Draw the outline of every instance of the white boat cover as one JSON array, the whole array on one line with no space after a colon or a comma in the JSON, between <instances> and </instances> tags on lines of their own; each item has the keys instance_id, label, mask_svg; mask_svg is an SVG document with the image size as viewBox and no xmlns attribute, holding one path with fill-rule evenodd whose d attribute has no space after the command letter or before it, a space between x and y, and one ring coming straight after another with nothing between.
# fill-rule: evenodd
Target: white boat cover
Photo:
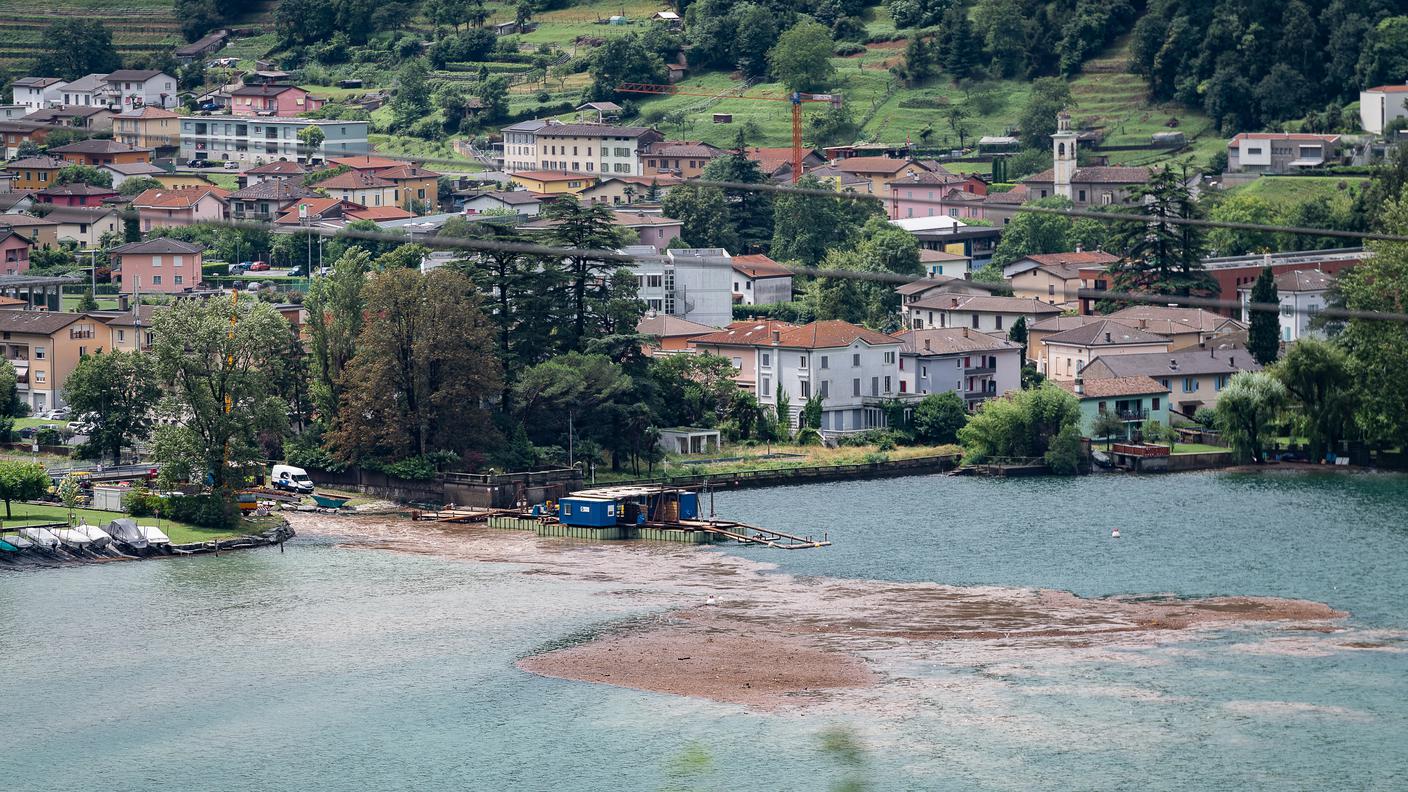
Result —
<instances>
[{"instance_id":1,"label":"white boat cover","mask_svg":"<svg viewBox=\"0 0 1408 792\"><path fill-rule=\"evenodd\" d=\"M56 529L52 532L63 544L76 547L83 547L92 545L93 541L85 532L72 528L61 528Z\"/></svg>"},{"instance_id":2,"label":"white boat cover","mask_svg":"<svg viewBox=\"0 0 1408 792\"><path fill-rule=\"evenodd\" d=\"M44 547L51 547L60 543L60 538L51 531L45 528L34 527L20 528L19 533L25 538Z\"/></svg>"},{"instance_id":3,"label":"white boat cover","mask_svg":"<svg viewBox=\"0 0 1408 792\"><path fill-rule=\"evenodd\" d=\"M138 526L138 530L142 533L147 543L154 545L170 544L171 541L167 535L156 526Z\"/></svg>"},{"instance_id":4,"label":"white boat cover","mask_svg":"<svg viewBox=\"0 0 1408 792\"><path fill-rule=\"evenodd\" d=\"M83 523L73 529L76 531L85 534L95 547L104 547L112 542L112 537L96 525L90 525Z\"/></svg>"},{"instance_id":5,"label":"white boat cover","mask_svg":"<svg viewBox=\"0 0 1408 792\"><path fill-rule=\"evenodd\" d=\"M17 534L5 533L0 539L14 546L19 549L26 549L34 545L29 539Z\"/></svg>"}]
</instances>

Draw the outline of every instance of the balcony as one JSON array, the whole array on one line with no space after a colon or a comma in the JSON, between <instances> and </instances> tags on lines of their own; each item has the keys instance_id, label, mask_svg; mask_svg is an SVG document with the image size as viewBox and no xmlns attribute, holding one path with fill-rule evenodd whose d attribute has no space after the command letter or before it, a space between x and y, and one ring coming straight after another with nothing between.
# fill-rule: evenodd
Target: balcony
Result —
<instances>
[{"instance_id":1,"label":"balcony","mask_svg":"<svg viewBox=\"0 0 1408 792\"><path fill-rule=\"evenodd\" d=\"M1118 410L1117 414L1121 420L1128 422L1141 422L1148 419L1151 416L1148 410L1137 409L1139 410Z\"/></svg>"},{"instance_id":2,"label":"balcony","mask_svg":"<svg viewBox=\"0 0 1408 792\"><path fill-rule=\"evenodd\" d=\"M69 339L91 339L95 338L95 331L91 329L71 329L69 333Z\"/></svg>"},{"instance_id":3,"label":"balcony","mask_svg":"<svg viewBox=\"0 0 1408 792\"><path fill-rule=\"evenodd\" d=\"M995 373L996 369L995 365L981 365L972 367L965 368L964 373L969 376L992 374Z\"/></svg>"}]
</instances>

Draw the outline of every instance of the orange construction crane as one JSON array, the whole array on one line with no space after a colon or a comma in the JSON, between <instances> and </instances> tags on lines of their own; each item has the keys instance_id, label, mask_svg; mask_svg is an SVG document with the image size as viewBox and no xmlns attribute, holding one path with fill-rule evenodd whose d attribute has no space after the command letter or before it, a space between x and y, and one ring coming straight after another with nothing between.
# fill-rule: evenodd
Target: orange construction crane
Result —
<instances>
[{"instance_id":1,"label":"orange construction crane","mask_svg":"<svg viewBox=\"0 0 1408 792\"><path fill-rule=\"evenodd\" d=\"M802 171L801 107L803 103L828 103L835 107L841 107L843 97L839 94L800 93L794 92L787 96L747 95L722 95L717 92L698 91L682 89L677 86L665 84L623 83L615 87L617 92L665 95L678 95L697 96L722 99L785 102L790 102L792 106L792 147L793 151L792 164L792 182L796 183L800 178Z\"/></svg>"}]
</instances>

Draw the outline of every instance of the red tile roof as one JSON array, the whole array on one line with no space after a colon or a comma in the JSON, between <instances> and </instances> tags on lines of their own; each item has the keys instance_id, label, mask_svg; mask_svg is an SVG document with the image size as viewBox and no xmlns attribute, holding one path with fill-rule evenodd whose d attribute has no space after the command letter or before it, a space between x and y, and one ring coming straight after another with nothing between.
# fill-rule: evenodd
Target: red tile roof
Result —
<instances>
[{"instance_id":1,"label":"red tile roof","mask_svg":"<svg viewBox=\"0 0 1408 792\"><path fill-rule=\"evenodd\" d=\"M779 346L809 348L824 348L845 347L858 340L863 341L870 345L900 344L899 340L879 332L870 330L850 323L838 320L824 320L789 329L780 333Z\"/></svg>"},{"instance_id":2,"label":"red tile roof","mask_svg":"<svg viewBox=\"0 0 1408 792\"><path fill-rule=\"evenodd\" d=\"M1072 176L1071 183L1120 184L1144 184L1149 180L1150 169L1143 166L1088 166L1077 168ZM1026 177L1020 180L1027 183L1054 183L1054 170L1048 169L1037 174Z\"/></svg>"},{"instance_id":3,"label":"red tile roof","mask_svg":"<svg viewBox=\"0 0 1408 792\"><path fill-rule=\"evenodd\" d=\"M897 173L906 166L917 164L911 160L877 156L868 156L866 157L853 157L842 159L835 163L834 167L844 172L853 173L866 173L889 174Z\"/></svg>"},{"instance_id":4,"label":"red tile roof","mask_svg":"<svg viewBox=\"0 0 1408 792\"><path fill-rule=\"evenodd\" d=\"M1147 376L1139 375L1138 376L1088 380L1082 380L1083 394L1076 394L1084 399L1157 394L1169 393L1169 389ZM1076 386L1075 381L1057 381L1056 385L1074 394Z\"/></svg>"},{"instance_id":5,"label":"red tile roof","mask_svg":"<svg viewBox=\"0 0 1408 792\"><path fill-rule=\"evenodd\" d=\"M345 165L356 170L375 170L385 168L397 167L406 164L402 161L371 155L331 158L327 160L334 165Z\"/></svg>"},{"instance_id":6,"label":"red tile roof","mask_svg":"<svg viewBox=\"0 0 1408 792\"><path fill-rule=\"evenodd\" d=\"M413 218L414 214L402 208L389 206L371 207L360 209L344 209L344 216L353 219L381 221Z\"/></svg>"},{"instance_id":7,"label":"red tile roof","mask_svg":"<svg viewBox=\"0 0 1408 792\"><path fill-rule=\"evenodd\" d=\"M731 265L734 270L751 278L761 278L791 276L792 271L765 255L757 254L731 256Z\"/></svg>"},{"instance_id":8,"label":"red tile roof","mask_svg":"<svg viewBox=\"0 0 1408 792\"><path fill-rule=\"evenodd\" d=\"M761 319L759 320L733 321L727 328L692 339L691 343L699 345L750 346L756 344L771 344L771 333L794 329L794 325L778 320Z\"/></svg>"},{"instance_id":9,"label":"red tile roof","mask_svg":"<svg viewBox=\"0 0 1408 792\"><path fill-rule=\"evenodd\" d=\"M313 188L351 190L375 188L393 187L394 183L369 172L354 171L342 173L322 181L316 183Z\"/></svg>"},{"instance_id":10,"label":"red tile roof","mask_svg":"<svg viewBox=\"0 0 1408 792\"><path fill-rule=\"evenodd\" d=\"M164 188L146 190L133 199L132 206L142 208L188 209L194 206L208 194L223 202L227 199L230 192L217 187L206 185L170 189Z\"/></svg>"}]
</instances>

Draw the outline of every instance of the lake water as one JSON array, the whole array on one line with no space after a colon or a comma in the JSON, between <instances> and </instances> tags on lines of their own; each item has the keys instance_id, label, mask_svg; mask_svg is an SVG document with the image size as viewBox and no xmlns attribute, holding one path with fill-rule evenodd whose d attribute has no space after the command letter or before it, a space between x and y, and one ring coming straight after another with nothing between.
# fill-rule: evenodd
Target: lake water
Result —
<instances>
[{"instance_id":1,"label":"lake water","mask_svg":"<svg viewBox=\"0 0 1408 792\"><path fill-rule=\"evenodd\" d=\"M854 772L878 789L953 790L1100 789L1404 789L1408 779L1408 479L1395 475L1205 474L998 481L933 476L716 494L719 514L761 525L830 537L834 547L788 553L757 548L603 547L547 540L501 541L491 561L380 549L381 542L305 533L283 554L267 550L183 559L0 573L0 655L7 668L0 694L0 788L19 790L549 790L821 790ZM1317 600L1349 613L1335 634L1289 631L1273 625L1182 632L1112 644L1035 649L988 641L869 655L887 681L864 695L769 713L713 702L533 676L514 668L513 661L610 621L659 612L661 601L609 571L628 563L657 574L644 588L664 588L673 568L722 553L777 565L771 574L1062 589L1085 595L1262 595ZM849 729L866 749L864 766L851 771L818 747L824 729Z\"/></svg>"}]
</instances>

